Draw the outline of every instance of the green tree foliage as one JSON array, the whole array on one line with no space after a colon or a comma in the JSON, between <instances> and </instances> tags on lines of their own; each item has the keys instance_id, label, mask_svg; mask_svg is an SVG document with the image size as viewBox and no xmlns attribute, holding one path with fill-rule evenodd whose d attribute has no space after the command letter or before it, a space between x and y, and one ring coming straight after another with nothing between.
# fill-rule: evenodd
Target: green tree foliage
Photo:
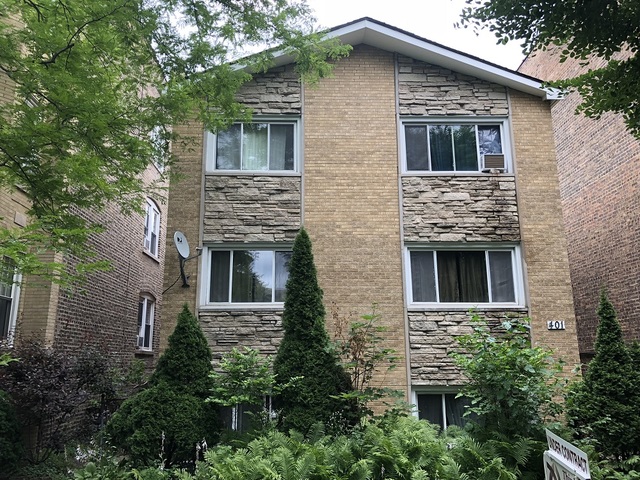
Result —
<instances>
[{"instance_id":1,"label":"green tree foliage","mask_svg":"<svg viewBox=\"0 0 640 480\"><path fill-rule=\"evenodd\" d=\"M578 437L591 440L600 454L611 459L624 460L640 453L640 419L637 410L640 399L640 375L623 340L622 333L614 308L610 302L605 291L602 291L597 312L600 320L597 330L595 346L595 356L588 366L582 382L573 385L567 400L567 415L569 423L577 432Z\"/></svg>"},{"instance_id":2,"label":"green tree foliage","mask_svg":"<svg viewBox=\"0 0 640 480\"><path fill-rule=\"evenodd\" d=\"M250 113L235 100L234 92L251 77L246 70L236 68L230 62L251 47L279 45L296 60L300 74L310 81L329 74L332 66L324 60L345 55L349 47L323 42L312 32L310 12L304 1L290 0L249 1L131 0L94 1L76 0L0 0L0 75L8 77L16 89L16 101L0 103L0 188L13 189L19 186L32 203L30 227L16 230L0 229L0 255L11 257L23 273L48 273L56 277L65 273L58 264L42 264L36 253L42 248L76 255L85 260L84 269L90 262L85 240L101 226L89 225L78 209L99 210L114 201L126 212L142 208L146 188L140 175L152 161L171 162L166 147L168 141L181 142L169 127L195 117L211 130L217 130ZM251 57L244 62L254 71L269 67L273 50L267 48L265 53Z\"/></svg>"},{"instance_id":3,"label":"green tree foliage","mask_svg":"<svg viewBox=\"0 0 640 480\"><path fill-rule=\"evenodd\" d=\"M551 45L563 46L562 56L588 60L593 54L605 58L609 63L604 67L564 81L553 84L560 87L576 89L584 98L578 109L591 117L597 118L605 112L611 111L622 114L631 133L640 138L640 87L636 79L640 77L640 58L637 53L640 46L640 9L636 0L611 0L586 3L580 0L569 0L558 2L547 2L536 0L466 0L467 5L462 14L462 25L486 26L494 32L499 42L505 43L510 40L522 39L525 51L543 49ZM628 52L628 58L622 60L612 59L619 52Z\"/></svg>"},{"instance_id":4,"label":"green tree foliage","mask_svg":"<svg viewBox=\"0 0 640 480\"><path fill-rule=\"evenodd\" d=\"M531 347L528 322L524 320L504 320L500 326L492 328L478 314L472 314L473 333L459 337L458 342L463 351L451 354L467 379L460 393L472 401L468 411L476 414L478 418L472 420L490 437L495 431L508 438L524 437L539 438L543 435L543 424L560 413L561 406L552 399L559 394L559 381L557 374L562 370L562 363L554 361L549 350L542 347Z\"/></svg>"},{"instance_id":5,"label":"green tree foliage","mask_svg":"<svg viewBox=\"0 0 640 480\"><path fill-rule=\"evenodd\" d=\"M126 400L116 412L107 425L106 431L113 444L121 450L138 465L152 465L161 461L166 466L189 464L195 460L195 445L204 440L211 443L216 439L218 430L216 410L211 404L205 402L211 388L211 353L197 320L185 305L179 316L176 327L168 341L168 348L161 357L150 381L151 387Z\"/></svg>"},{"instance_id":6,"label":"green tree foliage","mask_svg":"<svg viewBox=\"0 0 640 480\"><path fill-rule=\"evenodd\" d=\"M329 337L325 328L325 310L322 299L322 291L318 285L316 269L313 258L311 242L306 230L301 229L295 240L289 266L289 277L287 282L283 318L284 336L274 361L274 370L279 384L287 384L299 377L294 387L284 389L278 397L278 403L282 414L281 419L282 427L287 430L292 428L306 433L315 422L327 423L339 412L344 411L345 401L334 397L351 390L350 379L338 362L335 354L330 347Z\"/></svg>"}]
</instances>

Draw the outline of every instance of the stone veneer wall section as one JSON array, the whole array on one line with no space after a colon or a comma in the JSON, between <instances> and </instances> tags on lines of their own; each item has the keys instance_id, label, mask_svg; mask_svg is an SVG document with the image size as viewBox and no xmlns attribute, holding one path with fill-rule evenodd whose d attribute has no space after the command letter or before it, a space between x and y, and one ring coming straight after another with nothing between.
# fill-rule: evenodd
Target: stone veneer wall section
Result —
<instances>
[{"instance_id":1,"label":"stone veneer wall section","mask_svg":"<svg viewBox=\"0 0 640 480\"><path fill-rule=\"evenodd\" d=\"M403 214L404 240L409 242L512 242L520 240L515 183L515 178L511 175L492 175L462 177L454 176L434 176L414 177L406 176L402 178L403 194Z\"/></svg>"},{"instance_id":2,"label":"stone veneer wall section","mask_svg":"<svg viewBox=\"0 0 640 480\"><path fill-rule=\"evenodd\" d=\"M254 115L279 115L288 114L301 115L301 85L298 74L294 70L293 64L274 68L265 73L255 76L253 80L243 85L237 96L239 101L252 109Z\"/></svg>"},{"instance_id":3,"label":"stone veneer wall section","mask_svg":"<svg viewBox=\"0 0 640 480\"><path fill-rule=\"evenodd\" d=\"M563 227L555 152L549 102L520 92L510 91L512 129L513 133L519 212L524 257L526 266L530 313L532 320L532 336L535 344L542 344L553 349L556 355L567 362L566 372L570 372L579 361L576 328L567 253L567 244ZM550 320L565 320L566 330L548 331L545 323Z\"/></svg>"},{"instance_id":4,"label":"stone veneer wall section","mask_svg":"<svg viewBox=\"0 0 640 480\"><path fill-rule=\"evenodd\" d=\"M410 334L411 378L413 386L457 386L465 384L465 379L448 353L459 350L456 337L472 333L469 313L459 311L436 311L422 312L414 311L408 313ZM507 316L514 318L523 318L527 313L515 311L487 311L480 313L491 327L497 325Z\"/></svg>"},{"instance_id":5,"label":"stone veneer wall section","mask_svg":"<svg viewBox=\"0 0 640 480\"><path fill-rule=\"evenodd\" d=\"M204 242L293 242L300 227L301 211L301 178L288 176L280 177L276 176L234 175L206 176L205 190Z\"/></svg>"},{"instance_id":6,"label":"stone veneer wall section","mask_svg":"<svg viewBox=\"0 0 640 480\"><path fill-rule=\"evenodd\" d=\"M420 61L399 55L398 63L399 103L399 115L492 115L507 116L509 112L506 89L502 86L494 84Z\"/></svg>"},{"instance_id":7,"label":"stone veneer wall section","mask_svg":"<svg viewBox=\"0 0 640 480\"><path fill-rule=\"evenodd\" d=\"M263 354L272 356L276 354L283 335L282 324L282 312L265 312L234 310L230 311L203 311L200 315L200 323L204 333L208 340L212 349L214 361L219 361L224 354L229 352L234 348L241 349L247 347L257 350Z\"/></svg>"},{"instance_id":8,"label":"stone veneer wall section","mask_svg":"<svg viewBox=\"0 0 640 480\"><path fill-rule=\"evenodd\" d=\"M589 361L593 355L596 329L599 321L596 311L601 287L606 286L627 341L640 340L640 322L636 320L640 306L640 283L637 276L640 271L640 215L638 208L638 186L640 182L640 142L629 133L620 114L606 113L596 120L574 113L582 98L576 91L553 103L551 109L556 144L561 197L567 238L580 350L583 362ZM585 72L589 68L598 69L606 63L603 59L591 59L590 65L583 65L579 59L568 58L563 64L558 61L562 47L552 47L547 50L530 55L520 68L522 72L546 80L555 80L573 77ZM620 53L615 57L622 60L628 54Z\"/></svg>"},{"instance_id":9,"label":"stone veneer wall section","mask_svg":"<svg viewBox=\"0 0 640 480\"><path fill-rule=\"evenodd\" d=\"M193 120L173 128L183 138L183 142L176 142L173 146L173 152L179 160L172 168L178 177L171 182L168 197L168 210L164 283L165 293L163 293L163 320L160 335L160 351L166 349L168 336L173 332L180 312L185 303L195 315L198 286L198 258L185 263L185 273L189 278L190 288L183 288L181 279L176 281L180 276L179 257L174 244L173 233L178 230L185 234L191 249L191 256L196 254L195 248L200 245L201 199L203 176L203 141L204 135L203 124Z\"/></svg>"},{"instance_id":10,"label":"stone veneer wall section","mask_svg":"<svg viewBox=\"0 0 640 480\"><path fill-rule=\"evenodd\" d=\"M312 240L320 285L323 289L329 320L334 303L343 315L353 312L358 316L370 312L372 303L377 302L382 324L388 327L384 347L396 349L399 357L398 367L390 372L382 372L376 381L392 388L407 390L407 375L405 365L405 338L401 259L396 119L395 110L394 55L366 46L356 46L349 57L337 62L333 78L322 79L318 87L305 89L305 118L304 223Z\"/></svg>"}]
</instances>

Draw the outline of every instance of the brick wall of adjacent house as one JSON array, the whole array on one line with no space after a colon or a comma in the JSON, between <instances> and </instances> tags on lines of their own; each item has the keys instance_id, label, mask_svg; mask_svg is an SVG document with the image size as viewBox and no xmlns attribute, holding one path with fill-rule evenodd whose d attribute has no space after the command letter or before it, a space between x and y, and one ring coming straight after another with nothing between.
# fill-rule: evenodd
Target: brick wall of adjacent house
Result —
<instances>
[{"instance_id":1,"label":"brick wall of adjacent house","mask_svg":"<svg viewBox=\"0 0 640 480\"><path fill-rule=\"evenodd\" d=\"M158 355L162 320L162 294L167 210L166 193L162 190L148 193L160 209L161 221L158 243L158 254L156 258L145 251L143 246L144 224L144 214L123 215L117 206L109 205L102 213L80 212L89 222L99 222L104 225L105 231L92 237L89 246L97 252L96 260L109 260L112 266L110 271L93 273L84 285L80 285L70 291L64 289L60 291L56 315L54 344L57 348L71 351L92 348L125 362L135 356L151 366ZM140 294L147 294L155 299L155 310L152 352L137 350L136 343L138 332L138 307ZM150 165L142 178L147 185L158 179L159 173L154 165ZM70 266L75 263L73 259L65 259Z\"/></svg>"},{"instance_id":2,"label":"brick wall of adjacent house","mask_svg":"<svg viewBox=\"0 0 640 480\"><path fill-rule=\"evenodd\" d=\"M551 122L550 103L536 97L510 90L511 116L518 203L524 259L526 266L529 310L532 321L532 336L534 343L551 347L557 355L567 362L566 372L570 371L578 362L576 323L573 306L567 251L567 243L563 228L556 159ZM552 320L565 320L566 330L548 330L546 322Z\"/></svg>"},{"instance_id":3,"label":"brick wall of adjacent house","mask_svg":"<svg viewBox=\"0 0 640 480\"><path fill-rule=\"evenodd\" d=\"M564 220L567 236L580 348L583 361L589 360L592 355L598 317L596 311L601 288L606 287L617 312L625 337L629 340L640 340L640 324L635 320L640 309L640 283L637 278L640 267L640 215L638 211L638 186L640 182L640 171L637 167L640 160L640 142L627 132L621 115L609 113L596 120L573 113L582 98L576 93L572 93L562 100L553 102L551 111L555 138ZM572 77L584 72L586 68L578 60L568 59L563 63L558 62L559 46L528 57L521 68L522 72L547 80L553 80ZM605 64L602 59L592 59L589 68L597 68Z\"/></svg>"}]
</instances>

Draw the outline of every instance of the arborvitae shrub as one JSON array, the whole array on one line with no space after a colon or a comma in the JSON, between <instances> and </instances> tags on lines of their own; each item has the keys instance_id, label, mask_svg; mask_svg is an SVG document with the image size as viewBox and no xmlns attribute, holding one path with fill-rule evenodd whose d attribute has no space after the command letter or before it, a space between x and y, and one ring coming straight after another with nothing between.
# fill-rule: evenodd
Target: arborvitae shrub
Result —
<instances>
[{"instance_id":1,"label":"arborvitae shrub","mask_svg":"<svg viewBox=\"0 0 640 480\"><path fill-rule=\"evenodd\" d=\"M287 282L283 317L284 337L274 361L274 371L280 384L285 384L297 377L302 377L291 387L285 388L279 396L276 403L281 411L281 425L284 430L293 429L306 433L315 422L322 422L327 424L338 416L349 416L346 402L334 397L351 389L350 379L338 362L335 354L331 349L328 335L325 328L325 310L322 299L322 291L318 285L310 238L305 230L301 229L295 240L289 266L289 277Z\"/></svg>"},{"instance_id":2,"label":"arborvitae shrub","mask_svg":"<svg viewBox=\"0 0 640 480\"><path fill-rule=\"evenodd\" d=\"M15 410L7 394L0 390L0 478L10 478L10 476L18 465L21 457L22 449L20 426Z\"/></svg>"},{"instance_id":3,"label":"arborvitae shrub","mask_svg":"<svg viewBox=\"0 0 640 480\"><path fill-rule=\"evenodd\" d=\"M600 321L597 329L595 347L595 356L588 366L582 382L575 384L569 393L567 401L567 414L569 425L575 429L578 437L593 441L598 452L609 458L623 460L640 453L640 416L638 416L638 406L640 402L640 373L634 366L633 359L623 340L622 332L614 309L603 290L601 294L598 310Z\"/></svg>"},{"instance_id":4,"label":"arborvitae shrub","mask_svg":"<svg viewBox=\"0 0 640 480\"><path fill-rule=\"evenodd\" d=\"M107 432L114 446L118 447L138 465L148 465L156 463L162 458L165 466L188 464L195 459L195 445L203 439L212 444L216 439L219 431L215 406L204 402L210 391L211 353L197 320L185 306L178 318L177 326L168 341L168 348L158 362L158 366L151 379L151 387L141 392L124 402L107 425Z\"/></svg>"}]
</instances>

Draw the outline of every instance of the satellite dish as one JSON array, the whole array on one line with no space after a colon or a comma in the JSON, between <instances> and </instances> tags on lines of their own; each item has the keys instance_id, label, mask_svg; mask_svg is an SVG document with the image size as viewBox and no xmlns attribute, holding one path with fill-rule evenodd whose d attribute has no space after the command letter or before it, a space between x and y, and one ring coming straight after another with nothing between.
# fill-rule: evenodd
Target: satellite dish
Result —
<instances>
[{"instance_id":1,"label":"satellite dish","mask_svg":"<svg viewBox=\"0 0 640 480\"><path fill-rule=\"evenodd\" d=\"M185 236L182 232L176 231L174 234L174 243L178 252L180 256L184 259L188 258L190 254L190 248L187 240Z\"/></svg>"}]
</instances>

